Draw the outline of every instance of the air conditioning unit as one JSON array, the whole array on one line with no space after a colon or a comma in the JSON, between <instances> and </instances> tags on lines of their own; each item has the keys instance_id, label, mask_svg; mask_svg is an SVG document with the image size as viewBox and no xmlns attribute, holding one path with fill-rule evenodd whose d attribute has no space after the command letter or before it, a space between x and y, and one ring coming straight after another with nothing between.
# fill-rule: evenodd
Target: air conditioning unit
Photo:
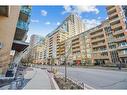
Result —
<instances>
[{"instance_id":1,"label":"air conditioning unit","mask_svg":"<svg viewBox=\"0 0 127 95\"><path fill-rule=\"evenodd\" d=\"M2 42L1 41L0 44L0 50L3 46Z\"/></svg>"}]
</instances>

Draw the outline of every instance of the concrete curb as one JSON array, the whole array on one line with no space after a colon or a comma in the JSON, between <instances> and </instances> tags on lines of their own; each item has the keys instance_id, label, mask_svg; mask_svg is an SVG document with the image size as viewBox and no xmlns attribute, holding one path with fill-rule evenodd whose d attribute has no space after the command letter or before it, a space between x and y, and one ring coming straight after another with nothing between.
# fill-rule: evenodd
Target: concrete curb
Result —
<instances>
[{"instance_id":1,"label":"concrete curb","mask_svg":"<svg viewBox=\"0 0 127 95\"><path fill-rule=\"evenodd\" d=\"M91 90L96 89L90 86L85 83L83 83L76 81L71 78L67 77L67 78L79 86L80 86L85 90L90 89Z\"/></svg>"},{"instance_id":2,"label":"concrete curb","mask_svg":"<svg viewBox=\"0 0 127 95\"><path fill-rule=\"evenodd\" d=\"M54 78L54 75L49 73L47 70L46 70L50 79L51 87L52 89L56 89L59 90L60 89Z\"/></svg>"},{"instance_id":3,"label":"concrete curb","mask_svg":"<svg viewBox=\"0 0 127 95\"><path fill-rule=\"evenodd\" d=\"M73 78L67 77L67 79L71 80L71 81L81 87L85 90L94 90L96 89L90 86L85 83L82 83L76 80L71 79ZM58 74L58 77L65 77L62 75Z\"/></svg>"}]
</instances>

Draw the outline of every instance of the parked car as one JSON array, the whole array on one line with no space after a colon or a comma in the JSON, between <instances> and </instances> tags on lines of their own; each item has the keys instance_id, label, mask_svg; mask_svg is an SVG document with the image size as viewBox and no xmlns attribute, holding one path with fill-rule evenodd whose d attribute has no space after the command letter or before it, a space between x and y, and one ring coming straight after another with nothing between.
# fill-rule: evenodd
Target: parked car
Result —
<instances>
[{"instance_id":1,"label":"parked car","mask_svg":"<svg viewBox=\"0 0 127 95\"><path fill-rule=\"evenodd\" d=\"M12 70L7 70L6 75L5 73L5 77L13 77L14 73L14 71Z\"/></svg>"}]
</instances>

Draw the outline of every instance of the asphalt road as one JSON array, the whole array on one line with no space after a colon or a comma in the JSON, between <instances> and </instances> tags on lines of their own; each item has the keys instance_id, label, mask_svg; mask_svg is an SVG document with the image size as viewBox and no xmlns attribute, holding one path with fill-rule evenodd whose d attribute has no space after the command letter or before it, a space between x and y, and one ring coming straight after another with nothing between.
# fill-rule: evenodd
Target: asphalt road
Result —
<instances>
[{"instance_id":1,"label":"asphalt road","mask_svg":"<svg viewBox=\"0 0 127 95\"><path fill-rule=\"evenodd\" d=\"M85 83L90 86L96 89L127 89L127 72L120 71L106 70L94 69L80 68L76 68L68 67L67 70L67 76L77 81ZM63 74L64 76L64 67L55 67L53 68L57 68L59 72ZM48 68L50 68L49 66Z\"/></svg>"}]
</instances>

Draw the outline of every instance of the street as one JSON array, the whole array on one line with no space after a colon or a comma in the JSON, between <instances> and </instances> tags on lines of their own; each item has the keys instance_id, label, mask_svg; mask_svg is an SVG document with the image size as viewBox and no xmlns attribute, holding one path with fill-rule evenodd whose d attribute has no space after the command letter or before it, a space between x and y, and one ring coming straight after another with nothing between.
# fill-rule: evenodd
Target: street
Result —
<instances>
[{"instance_id":1,"label":"street","mask_svg":"<svg viewBox=\"0 0 127 95\"><path fill-rule=\"evenodd\" d=\"M80 82L86 83L88 85L96 89L127 89L127 72L120 71L106 70L92 69L82 68L74 67L76 68L68 67L67 68L67 76L71 78ZM59 72L63 74L64 76L64 67L55 67L54 65L54 68L57 68ZM49 65L47 68L51 69L50 68Z\"/></svg>"}]
</instances>

